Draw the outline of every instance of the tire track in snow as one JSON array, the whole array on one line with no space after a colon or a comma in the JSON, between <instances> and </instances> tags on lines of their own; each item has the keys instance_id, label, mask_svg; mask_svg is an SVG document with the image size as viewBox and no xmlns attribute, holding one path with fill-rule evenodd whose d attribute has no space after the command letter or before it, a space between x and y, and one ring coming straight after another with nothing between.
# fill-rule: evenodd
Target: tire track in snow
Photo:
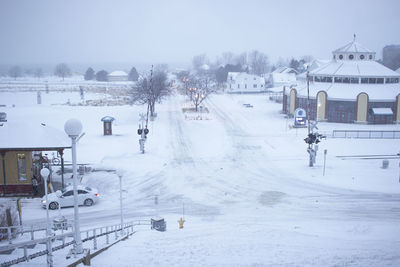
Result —
<instances>
[{"instance_id":1,"label":"tire track in snow","mask_svg":"<svg viewBox=\"0 0 400 267\"><path fill-rule=\"evenodd\" d=\"M243 163L244 172L250 177L254 177L258 182L250 185L241 185L241 189L258 191L261 195L264 188L272 186L274 190L279 190L279 186L289 187L293 188L294 195L288 195L288 201L295 203L297 212L304 213L309 213L310 216L321 216L332 217L343 216L358 219L378 220L383 217L392 220L400 220L400 209L397 207L400 200L400 194L387 194L371 192L365 192L323 185L293 178L284 174L284 170L279 169L279 176L272 170L277 167L263 150L255 149L251 150L251 146L241 146L238 142L247 142L253 138L250 134L246 133L240 125L218 105L211 99L207 99L207 103L212 107L212 111L216 114L218 120L223 123L227 133L235 145L235 149L232 156ZM315 210L313 208L315 203L319 203L325 209L319 210L318 214L314 214ZM243 155L243 148L249 148L251 157ZM295 195L300 187L302 196ZM253 187L259 183L260 187Z\"/></svg>"}]
</instances>

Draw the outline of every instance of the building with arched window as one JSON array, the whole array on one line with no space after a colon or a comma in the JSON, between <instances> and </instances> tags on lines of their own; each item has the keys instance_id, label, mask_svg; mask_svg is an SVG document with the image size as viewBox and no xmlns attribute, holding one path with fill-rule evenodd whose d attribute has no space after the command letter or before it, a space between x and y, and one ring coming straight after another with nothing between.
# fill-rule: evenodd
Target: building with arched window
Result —
<instances>
[{"instance_id":1,"label":"building with arched window","mask_svg":"<svg viewBox=\"0 0 400 267\"><path fill-rule=\"evenodd\" d=\"M400 123L400 74L390 69L375 61L375 52L365 48L354 40L352 42L332 52L333 56L331 61L319 67L309 71L308 77L309 81L310 111L310 119L314 120L334 122L353 123L385 124ZM307 111L307 75L304 73L298 77L298 85L283 89L283 113L293 114L296 108L303 108Z\"/></svg>"}]
</instances>

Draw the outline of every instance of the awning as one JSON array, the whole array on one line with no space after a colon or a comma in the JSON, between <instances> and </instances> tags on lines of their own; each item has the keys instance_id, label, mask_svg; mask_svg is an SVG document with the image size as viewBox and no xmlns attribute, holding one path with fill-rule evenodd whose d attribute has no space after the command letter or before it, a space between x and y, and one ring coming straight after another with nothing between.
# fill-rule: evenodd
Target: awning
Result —
<instances>
[{"instance_id":1,"label":"awning","mask_svg":"<svg viewBox=\"0 0 400 267\"><path fill-rule=\"evenodd\" d=\"M393 115L393 112L391 108L372 108L372 111L373 115Z\"/></svg>"}]
</instances>

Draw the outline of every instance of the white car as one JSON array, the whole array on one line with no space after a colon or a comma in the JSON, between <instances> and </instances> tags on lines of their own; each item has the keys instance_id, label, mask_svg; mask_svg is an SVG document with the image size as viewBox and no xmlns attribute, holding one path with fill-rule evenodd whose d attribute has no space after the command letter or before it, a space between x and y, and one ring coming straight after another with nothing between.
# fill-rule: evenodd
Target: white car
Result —
<instances>
[{"instance_id":1,"label":"white car","mask_svg":"<svg viewBox=\"0 0 400 267\"><path fill-rule=\"evenodd\" d=\"M73 186L69 186L60 191L60 190L53 193L48 194L48 202L47 204L49 208L53 210L61 207L67 207L74 206ZM81 186L77 186L78 196L78 205L91 206L98 201L99 195L96 189L88 187ZM43 208L46 208L46 196L43 196L41 201Z\"/></svg>"}]
</instances>

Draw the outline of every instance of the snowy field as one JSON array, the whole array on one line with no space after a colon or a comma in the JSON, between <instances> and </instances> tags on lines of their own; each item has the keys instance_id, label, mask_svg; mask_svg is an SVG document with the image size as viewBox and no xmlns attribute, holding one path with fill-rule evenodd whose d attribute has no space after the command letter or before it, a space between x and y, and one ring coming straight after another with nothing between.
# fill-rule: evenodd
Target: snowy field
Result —
<instances>
[{"instance_id":1,"label":"snowy field","mask_svg":"<svg viewBox=\"0 0 400 267\"><path fill-rule=\"evenodd\" d=\"M186 120L181 108L186 104L184 96L174 95L156 107L157 117L154 122L150 122L145 154L139 153L137 129L140 114L147 110L141 106L67 106L68 98L71 104L80 102L79 92L58 92L42 93L42 105L36 104L36 92L0 92L1 112L6 112L9 121L24 122L42 122L62 130L66 119L77 118L82 121L85 135L78 143L78 163L85 163L98 170L116 170L123 175L125 221L147 219L159 215L167 220L167 232L159 232L141 227L136 234L92 259L92 266L400 266L400 202L399 159L390 159L388 169L382 169L382 159L342 159L336 156L363 155L393 155L400 152L400 140L327 139L320 142L316 165L310 169L304 140L308 129L290 129L291 122L280 113L281 105L268 101L267 95L212 95L204 105L210 110L209 120ZM80 207L81 229L119 223L119 190L118 177L114 172L99 171L86 174L82 180L83 184L98 188L102 201L91 207ZM25 199L22 208L23 223L28 224L45 222L46 213L40 206L40 199ZM383 126L319 123L319 130L323 132L347 129L400 130L400 125L387 125ZM100 119L107 115L115 117L112 136L102 136L103 126ZM42 258L20 266L42 266L46 259ZM185 229L178 229L178 221L182 214L184 204ZM62 215L73 219L73 208L61 209ZM85 99L103 99L105 94L85 94ZM54 258L55 266L63 266L65 262L64 255ZM325 175L323 175L323 152L327 150ZM50 217L58 217L59 211L50 211ZM253 104L253 108L244 108L243 103ZM70 152L66 151L66 160L70 162ZM158 205L155 205L154 197L158 195ZM67 174L66 182L71 182Z\"/></svg>"}]
</instances>

